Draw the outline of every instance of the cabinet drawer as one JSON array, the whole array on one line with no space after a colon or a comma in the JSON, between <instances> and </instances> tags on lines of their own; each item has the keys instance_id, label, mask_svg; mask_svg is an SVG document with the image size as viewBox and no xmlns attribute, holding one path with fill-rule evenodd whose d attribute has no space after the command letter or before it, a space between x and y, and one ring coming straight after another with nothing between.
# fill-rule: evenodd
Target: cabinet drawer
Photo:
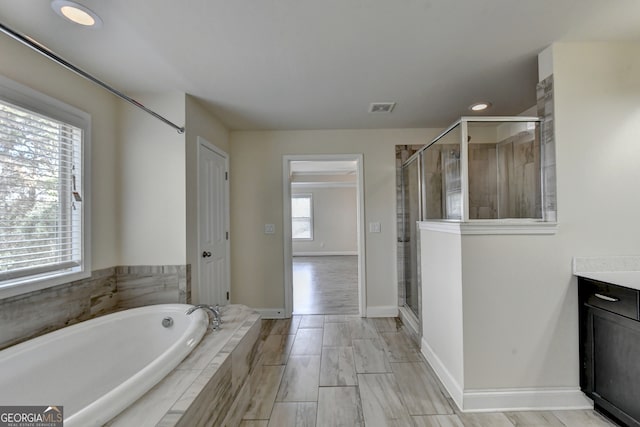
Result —
<instances>
[{"instance_id":1,"label":"cabinet drawer","mask_svg":"<svg viewBox=\"0 0 640 427\"><path fill-rule=\"evenodd\" d=\"M633 319L638 320L638 291L636 290L625 288L596 281L588 280L587 285L589 286L586 300L586 304L596 307Z\"/></svg>"}]
</instances>

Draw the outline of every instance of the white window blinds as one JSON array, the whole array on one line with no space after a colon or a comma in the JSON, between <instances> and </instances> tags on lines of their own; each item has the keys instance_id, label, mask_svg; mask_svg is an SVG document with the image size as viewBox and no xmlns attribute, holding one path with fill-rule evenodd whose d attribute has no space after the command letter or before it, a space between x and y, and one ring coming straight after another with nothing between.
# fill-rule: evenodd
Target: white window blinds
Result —
<instances>
[{"instance_id":1,"label":"white window blinds","mask_svg":"<svg viewBox=\"0 0 640 427\"><path fill-rule=\"evenodd\" d=\"M82 264L82 145L83 133L82 129L0 100L0 282L9 281L56 272L76 271Z\"/></svg>"}]
</instances>

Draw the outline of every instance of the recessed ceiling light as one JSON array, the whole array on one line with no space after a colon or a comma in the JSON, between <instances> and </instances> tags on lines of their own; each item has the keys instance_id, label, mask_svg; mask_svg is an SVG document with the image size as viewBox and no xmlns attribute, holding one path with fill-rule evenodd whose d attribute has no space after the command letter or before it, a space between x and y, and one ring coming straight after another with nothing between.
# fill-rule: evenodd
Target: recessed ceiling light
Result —
<instances>
[{"instance_id":1,"label":"recessed ceiling light","mask_svg":"<svg viewBox=\"0 0 640 427\"><path fill-rule=\"evenodd\" d=\"M74 23L85 27L98 28L102 26L102 20L97 14L84 6L72 1L64 0L52 0L51 5L52 9L60 16Z\"/></svg>"},{"instance_id":2,"label":"recessed ceiling light","mask_svg":"<svg viewBox=\"0 0 640 427\"><path fill-rule=\"evenodd\" d=\"M491 107L491 103L487 102L477 102L479 103L475 103L470 106L469 109L473 111L482 111Z\"/></svg>"}]
</instances>

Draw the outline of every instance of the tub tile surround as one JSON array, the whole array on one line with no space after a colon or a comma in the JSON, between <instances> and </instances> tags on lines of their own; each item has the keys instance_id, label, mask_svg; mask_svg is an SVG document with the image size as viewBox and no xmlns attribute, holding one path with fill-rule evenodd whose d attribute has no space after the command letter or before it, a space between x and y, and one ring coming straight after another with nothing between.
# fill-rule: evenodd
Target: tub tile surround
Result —
<instances>
[{"instance_id":1,"label":"tub tile surround","mask_svg":"<svg viewBox=\"0 0 640 427\"><path fill-rule=\"evenodd\" d=\"M93 271L91 277L57 286L7 298L0 300L0 320L3 326L0 330L0 350L27 340L76 323L124 309L163 303L190 303L190 265L166 265L164 266L130 266L114 267Z\"/></svg>"},{"instance_id":2,"label":"tub tile surround","mask_svg":"<svg viewBox=\"0 0 640 427\"><path fill-rule=\"evenodd\" d=\"M0 321L2 325L0 332L0 349L2 349L73 324L115 311L117 306L117 290L114 267L96 271L89 278L0 300Z\"/></svg>"},{"instance_id":3,"label":"tub tile surround","mask_svg":"<svg viewBox=\"0 0 640 427\"><path fill-rule=\"evenodd\" d=\"M105 425L109 427L123 426L162 426L166 427L183 426L237 426L248 407L252 393L258 389L260 374L260 339L261 321L258 313L244 306L238 305L230 305L222 308L223 323L220 330L207 332L200 343L193 351L175 370L127 409Z\"/></svg>"},{"instance_id":4,"label":"tub tile surround","mask_svg":"<svg viewBox=\"0 0 640 427\"><path fill-rule=\"evenodd\" d=\"M185 265L166 265L162 266L121 266L115 268L118 297L118 308L123 309L155 304L170 302L186 303L190 301L187 283L190 282L190 267Z\"/></svg>"}]
</instances>

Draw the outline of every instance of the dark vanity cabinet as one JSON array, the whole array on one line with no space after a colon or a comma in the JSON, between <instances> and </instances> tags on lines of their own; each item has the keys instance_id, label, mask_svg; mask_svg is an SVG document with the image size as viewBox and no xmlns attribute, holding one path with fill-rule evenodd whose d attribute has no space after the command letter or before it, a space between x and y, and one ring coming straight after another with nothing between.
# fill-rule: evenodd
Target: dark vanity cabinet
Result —
<instances>
[{"instance_id":1,"label":"dark vanity cabinet","mask_svg":"<svg viewBox=\"0 0 640 427\"><path fill-rule=\"evenodd\" d=\"M640 330L639 291L603 282L580 277L579 282L580 324L580 348L581 366L580 381L582 391L593 400L595 409L615 419L620 425L640 427Z\"/></svg>"}]
</instances>

